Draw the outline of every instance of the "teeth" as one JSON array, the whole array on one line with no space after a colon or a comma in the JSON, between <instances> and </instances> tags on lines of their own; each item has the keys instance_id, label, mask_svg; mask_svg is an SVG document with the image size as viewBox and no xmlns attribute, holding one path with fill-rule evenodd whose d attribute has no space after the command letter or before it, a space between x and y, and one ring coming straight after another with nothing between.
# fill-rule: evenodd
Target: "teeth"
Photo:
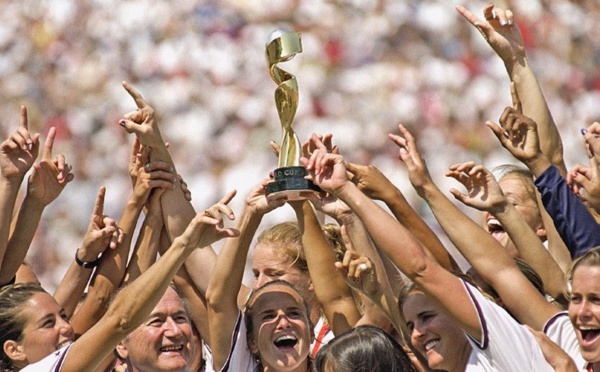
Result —
<instances>
[{"instance_id":1,"label":"teeth","mask_svg":"<svg viewBox=\"0 0 600 372\"><path fill-rule=\"evenodd\" d=\"M581 326L578 328L583 331L596 331L600 330L600 328L595 327Z\"/></svg>"},{"instance_id":2,"label":"teeth","mask_svg":"<svg viewBox=\"0 0 600 372\"><path fill-rule=\"evenodd\" d=\"M274 341L276 342L290 340L294 341L297 340L296 337L289 335L283 335L279 337Z\"/></svg>"},{"instance_id":3,"label":"teeth","mask_svg":"<svg viewBox=\"0 0 600 372\"><path fill-rule=\"evenodd\" d=\"M503 230L503 228L499 221L495 218L489 218L491 219L487 220L487 224L488 228L490 231Z\"/></svg>"},{"instance_id":4,"label":"teeth","mask_svg":"<svg viewBox=\"0 0 600 372\"><path fill-rule=\"evenodd\" d=\"M181 345L173 345L171 346L167 346L160 348L160 352L178 351L182 350L183 346Z\"/></svg>"},{"instance_id":5,"label":"teeth","mask_svg":"<svg viewBox=\"0 0 600 372\"><path fill-rule=\"evenodd\" d=\"M439 345L441 343L437 340L433 341L431 341L425 344L425 350L428 351Z\"/></svg>"},{"instance_id":6,"label":"teeth","mask_svg":"<svg viewBox=\"0 0 600 372\"><path fill-rule=\"evenodd\" d=\"M56 349L58 350L62 348L71 344L73 342L71 341L65 341L57 345Z\"/></svg>"}]
</instances>

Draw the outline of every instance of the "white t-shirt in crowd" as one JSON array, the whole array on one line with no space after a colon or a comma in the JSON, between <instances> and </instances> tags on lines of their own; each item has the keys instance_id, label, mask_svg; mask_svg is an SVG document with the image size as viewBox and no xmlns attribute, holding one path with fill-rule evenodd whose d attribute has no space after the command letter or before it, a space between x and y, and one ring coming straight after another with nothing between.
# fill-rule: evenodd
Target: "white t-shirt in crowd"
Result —
<instances>
[{"instance_id":1,"label":"white t-shirt in crowd","mask_svg":"<svg viewBox=\"0 0 600 372\"><path fill-rule=\"evenodd\" d=\"M68 345L54 352L43 359L35 363L29 365L21 370L21 372L59 372L61 369L67 354L70 349L71 345Z\"/></svg>"}]
</instances>

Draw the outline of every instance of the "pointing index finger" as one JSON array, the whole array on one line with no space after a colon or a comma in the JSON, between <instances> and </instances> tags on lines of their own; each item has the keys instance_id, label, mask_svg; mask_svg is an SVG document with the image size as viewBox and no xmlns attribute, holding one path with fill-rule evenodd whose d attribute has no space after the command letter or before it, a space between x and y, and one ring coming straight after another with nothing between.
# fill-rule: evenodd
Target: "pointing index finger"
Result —
<instances>
[{"instance_id":1,"label":"pointing index finger","mask_svg":"<svg viewBox=\"0 0 600 372\"><path fill-rule=\"evenodd\" d=\"M56 133L56 129L55 127L51 127L46 138L42 155L42 159L44 160L48 160L52 159L52 153L54 141Z\"/></svg>"},{"instance_id":2,"label":"pointing index finger","mask_svg":"<svg viewBox=\"0 0 600 372\"><path fill-rule=\"evenodd\" d=\"M105 197L106 188L103 185L99 190L97 196L94 207L93 211L93 215L98 216L103 216L104 199Z\"/></svg>"},{"instance_id":3,"label":"pointing index finger","mask_svg":"<svg viewBox=\"0 0 600 372\"><path fill-rule=\"evenodd\" d=\"M129 94L134 100L138 108L143 108L147 106L147 103L141 94L134 88L125 81L122 81L122 85Z\"/></svg>"}]
</instances>

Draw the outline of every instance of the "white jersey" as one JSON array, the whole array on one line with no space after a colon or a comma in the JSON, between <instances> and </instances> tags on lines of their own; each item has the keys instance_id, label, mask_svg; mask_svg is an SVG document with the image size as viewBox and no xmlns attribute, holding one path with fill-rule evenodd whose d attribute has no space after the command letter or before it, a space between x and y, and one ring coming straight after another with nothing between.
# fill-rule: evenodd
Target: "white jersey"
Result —
<instances>
[{"instance_id":1,"label":"white jersey","mask_svg":"<svg viewBox=\"0 0 600 372\"><path fill-rule=\"evenodd\" d=\"M518 371L554 372L554 368L549 365L532 333L523 326L517 323L505 310L486 298L474 287L463 281L466 290L470 297L478 315L480 326L482 333L481 340L476 340L467 334L468 341L473 346L465 372L495 372Z\"/></svg>"},{"instance_id":2,"label":"white jersey","mask_svg":"<svg viewBox=\"0 0 600 372\"><path fill-rule=\"evenodd\" d=\"M59 372L61 369L67 354L70 349L71 345L68 345L54 352L43 359L35 363L29 365L22 369L21 368L21 372Z\"/></svg>"},{"instance_id":3,"label":"white jersey","mask_svg":"<svg viewBox=\"0 0 600 372\"><path fill-rule=\"evenodd\" d=\"M579 371L586 372L591 370L588 368L588 364L582 356L580 350L579 343L573 326L568 316L568 312L564 311L556 314L547 321L543 329L544 333L573 359Z\"/></svg>"}]
</instances>

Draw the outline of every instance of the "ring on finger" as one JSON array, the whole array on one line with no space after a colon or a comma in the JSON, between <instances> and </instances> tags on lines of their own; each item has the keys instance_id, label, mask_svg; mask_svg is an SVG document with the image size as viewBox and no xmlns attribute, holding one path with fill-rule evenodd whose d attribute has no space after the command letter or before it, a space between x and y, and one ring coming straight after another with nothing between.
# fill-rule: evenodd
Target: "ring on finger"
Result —
<instances>
[{"instance_id":1,"label":"ring on finger","mask_svg":"<svg viewBox=\"0 0 600 372\"><path fill-rule=\"evenodd\" d=\"M366 263L362 263L358 265L358 270L359 268L362 272L366 272L368 269L368 267Z\"/></svg>"}]
</instances>

